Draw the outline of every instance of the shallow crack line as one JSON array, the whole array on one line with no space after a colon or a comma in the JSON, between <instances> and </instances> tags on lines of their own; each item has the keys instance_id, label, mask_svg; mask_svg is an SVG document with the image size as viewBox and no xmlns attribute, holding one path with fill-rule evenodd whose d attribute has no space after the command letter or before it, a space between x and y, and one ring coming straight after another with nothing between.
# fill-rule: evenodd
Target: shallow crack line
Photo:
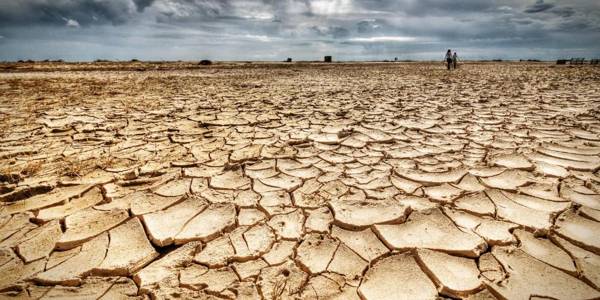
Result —
<instances>
[{"instance_id":1,"label":"shallow crack line","mask_svg":"<svg viewBox=\"0 0 600 300\"><path fill-rule=\"evenodd\" d=\"M199 215L207 209L211 205L209 204L206 205L194 215L185 222L177 232L177 233L173 235L173 239L174 238L180 234L183 230L189 223L193 219Z\"/></svg>"},{"instance_id":2,"label":"shallow crack line","mask_svg":"<svg viewBox=\"0 0 600 300\"><path fill-rule=\"evenodd\" d=\"M560 300L560 299L548 296L534 294L530 294L529 296L529 300L533 299L534 297L538 299L540 298L544 299L553 300Z\"/></svg>"},{"instance_id":3,"label":"shallow crack line","mask_svg":"<svg viewBox=\"0 0 600 300\"><path fill-rule=\"evenodd\" d=\"M82 246L83 245L80 245L68 250L65 251L69 251L76 248L79 248L79 250L77 253L57 264L56 264L49 269L48 270L45 265L44 269L46 271L47 271L55 268L59 266L68 261L74 257L80 254ZM46 261L46 266L48 262L49 261ZM55 251L51 252L54 253Z\"/></svg>"},{"instance_id":4,"label":"shallow crack line","mask_svg":"<svg viewBox=\"0 0 600 300\"><path fill-rule=\"evenodd\" d=\"M328 262L326 267L325 270L328 270L329 268L329 266L333 260L338 250L340 245L342 242L336 239L334 239L338 241L336 248L333 253L331 257Z\"/></svg>"},{"instance_id":5,"label":"shallow crack line","mask_svg":"<svg viewBox=\"0 0 600 300\"><path fill-rule=\"evenodd\" d=\"M19 231L23 229L23 227L20 229L16 230L0 242L1 243L5 241L10 239L12 237L19 233ZM25 235L35 229L38 228L37 226L36 228L32 228L25 232ZM21 240L19 240L19 245L21 242ZM28 241L31 238L27 238ZM23 241L25 241L24 239Z\"/></svg>"},{"instance_id":6,"label":"shallow crack line","mask_svg":"<svg viewBox=\"0 0 600 300\"><path fill-rule=\"evenodd\" d=\"M253 227L251 227L249 228L241 234L241 236L244 241L246 248L246 249L250 250L250 248L246 239L245 234L247 231ZM239 227L240 226L236 227L239 228ZM231 236L230 239L231 241Z\"/></svg>"},{"instance_id":7,"label":"shallow crack line","mask_svg":"<svg viewBox=\"0 0 600 300\"><path fill-rule=\"evenodd\" d=\"M100 296L95 299L98 300L105 296L116 283L116 280L114 280L111 284Z\"/></svg>"},{"instance_id":8,"label":"shallow crack line","mask_svg":"<svg viewBox=\"0 0 600 300\"><path fill-rule=\"evenodd\" d=\"M600 286L596 285L592 280L588 279L587 275L582 268L578 258L573 255L570 251L560 243L558 243L555 239L553 234L550 234L548 237L549 240L553 242L553 244L568 254L576 269L576 274L571 274L585 283L589 286L599 291L600 287Z\"/></svg>"},{"instance_id":9,"label":"shallow crack line","mask_svg":"<svg viewBox=\"0 0 600 300\"><path fill-rule=\"evenodd\" d=\"M108 242L105 250L104 257L100 263L96 267L100 266L105 261L108 254L108 251L110 247L111 243L111 237L110 230L108 230L107 234ZM92 270L93 272L93 269Z\"/></svg>"}]
</instances>

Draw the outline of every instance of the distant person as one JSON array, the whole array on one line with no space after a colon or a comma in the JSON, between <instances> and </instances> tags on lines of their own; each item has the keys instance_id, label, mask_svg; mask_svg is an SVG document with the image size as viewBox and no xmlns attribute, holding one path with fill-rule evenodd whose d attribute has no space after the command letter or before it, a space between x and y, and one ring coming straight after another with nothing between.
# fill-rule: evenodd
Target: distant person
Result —
<instances>
[{"instance_id":1,"label":"distant person","mask_svg":"<svg viewBox=\"0 0 600 300\"><path fill-rule=\"evenodd\" d=\"M457 69L457 61L458 57L456 52L455 51L452 57L453 67L455 69Z\"/></svg>"},{"instance_id":2,"label":"distant person","mask_svg":"<svg viewBox=\"0 0 600 300\"><path fill-rule=\"evenodd\" d=\"M445 57L447 65L447 69L450 70L451 70L453 60L452 58L452 54L451 49L447 49L449 50L447 51Z\"/></svg>"}]
</instances>

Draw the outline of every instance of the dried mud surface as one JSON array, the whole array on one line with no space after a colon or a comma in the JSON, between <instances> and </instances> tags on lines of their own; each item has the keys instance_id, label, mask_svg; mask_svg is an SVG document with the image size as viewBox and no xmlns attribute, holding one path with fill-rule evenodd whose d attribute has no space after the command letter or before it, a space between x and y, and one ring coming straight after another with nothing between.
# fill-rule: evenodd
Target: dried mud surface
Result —
<instances>
[{"instance_id":1,"label":"dried mud surface","mask_svg":"<svg viewBox=\"0 0 600 300\"><path fill-rule=\"evenodd\" d=\"M558 67L547 64L466 64L451 74L440 64L219 64L203 68L188 64L121 64L70 64L2 65L0 84L0 298L41 299L60 298L103 299L151 298L250 299L600 299L600 69L589 67Z\"/></svg>"}]
</instances>

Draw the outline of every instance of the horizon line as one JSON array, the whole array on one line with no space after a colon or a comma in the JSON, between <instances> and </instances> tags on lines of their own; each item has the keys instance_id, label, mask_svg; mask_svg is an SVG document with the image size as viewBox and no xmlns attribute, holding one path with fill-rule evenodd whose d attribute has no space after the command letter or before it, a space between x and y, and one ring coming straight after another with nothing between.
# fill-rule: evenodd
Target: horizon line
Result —
<instances>
[{"instance_id":1,"label":"horizon line","mask_svg":"<svg viewBox=\"0 0 600 300\"><path fill-rule=\"evenodd\" d=\"M205 60L211 61L213 63L246 63L250 62L273 63L295 63L299 62L312 63L333 63L356 62L438 62L443 60L421 59L400 59L396 60L392 59L368 60L353 59L347 60L334 60L331 62L325 62L323 59L319 60L293 60L289 62L285 60L215 60L211 59L179 60L145 60L133 58L131 59L106 59L84 60L52 59L45 59L41 60L37 59L0 60L0 63L108 63L113 62L117 63L146 62L199 62ZM581 58L583 57L571 57L567 58L543 59L532 58L518 59L492 58L494 59L471 59L459 60L462 62L491 62L495 61L516 62L553 62L557 60L569 60L573 58ZM584 58L585 60L596 59L594 58Z\"/></svg>"}]
</instances>

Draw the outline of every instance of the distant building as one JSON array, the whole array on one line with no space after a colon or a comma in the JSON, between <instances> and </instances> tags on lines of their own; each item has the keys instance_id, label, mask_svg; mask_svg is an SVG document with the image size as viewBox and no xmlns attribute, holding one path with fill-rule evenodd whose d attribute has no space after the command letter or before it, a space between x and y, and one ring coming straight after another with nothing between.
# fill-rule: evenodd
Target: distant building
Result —
<instances>
[{"instance_id":1,"label":"distant building","mask_svg":"<svg viewBox=\"0 0 600 300\"><path fill-rule=\"evenodd\" d=\"M288 58L287 57L286 62L292 62L292 58Z\"/></svg>"},{"instance_id":2,"label":"distant building","mask_svg":"<svg viewBox=\"0 0 600 300\"><path fill-rule=\"evenodd\" d=\"M324 62L328 62L328 63L332 62L332 56L325 56L324 58Z\"/></svg>"}]
</instances>

